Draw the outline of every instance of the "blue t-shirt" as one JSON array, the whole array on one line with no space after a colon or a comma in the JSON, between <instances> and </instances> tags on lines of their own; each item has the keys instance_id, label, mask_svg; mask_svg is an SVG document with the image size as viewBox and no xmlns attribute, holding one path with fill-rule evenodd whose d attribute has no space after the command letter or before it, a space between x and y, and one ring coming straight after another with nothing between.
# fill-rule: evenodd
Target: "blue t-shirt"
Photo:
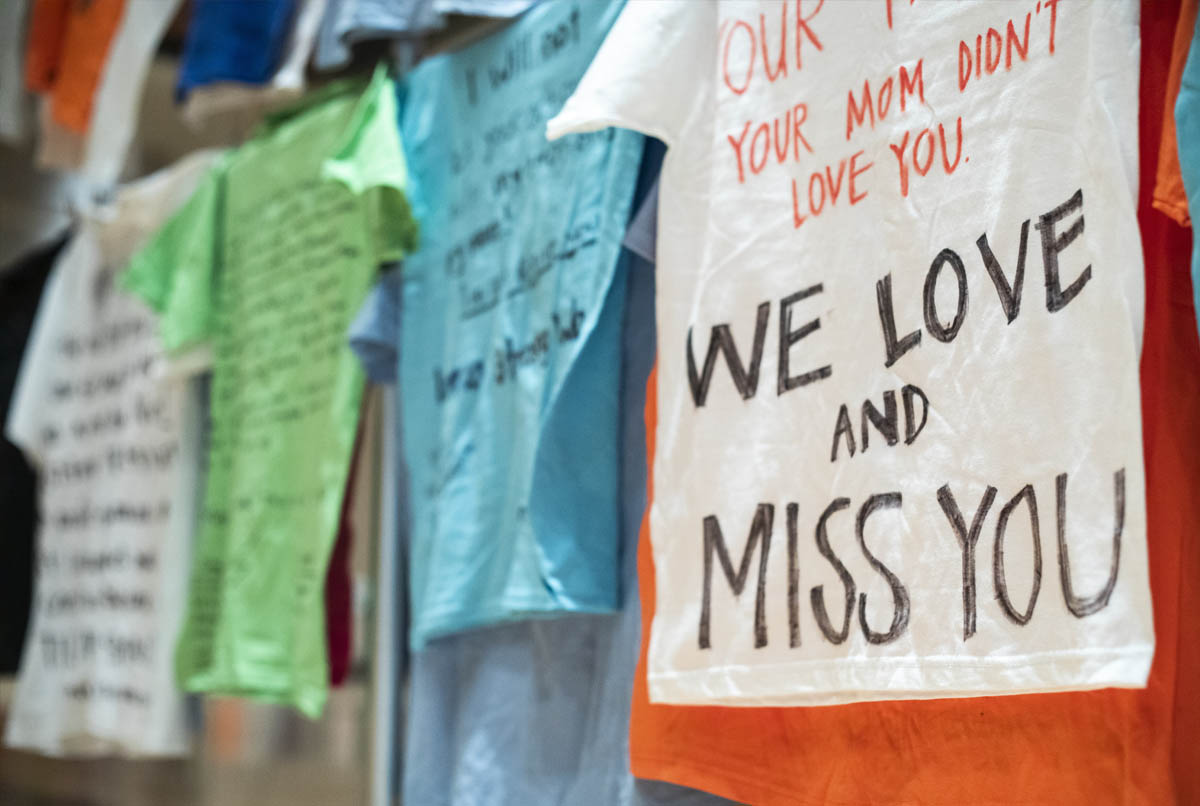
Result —
<instances>
[{"instance_id":1,"label":"blue t-shirt","mask_svg":"<svg viewBox=\"0 0 1200 806\"><path fill-rule=\"evenodd\" d=\"M613 610L619 605L618 470L620 332L625 298L624 275L616 270L641 158L643 138L634 132L611 130L546 142L545 124L573 90L623 4L620 0L539 5L504 30L461 51L423 61L400 86L400 130L414 182L410 198L422 229L422 245L401 267L403 350L398 363L405 452L411 480L411 643L415 650L433 636L530 617Z\"/></svg>"},{"instance_id":2,"label":"blue t-shirt","mask_svg":"<svg viewBox=\"0 0 1200 806\"><path fill-rule=\"evenodd\" d=\"M270 80L281 62L290 35L296 4L295 0L194 0L175 94L179 100L185 99L192 88L220 81L232 81L250 84L264 84Z\"/></svg>"},{"instance_id":3,"label":"blue t-shirt","mask_svg":"<svg viewBox=\"0 0 1200 806\"><path fill-rule=\"evenodd\" d=\"M1200 49L1196 46L1200 38L1200 19L1198 19L1189 53L1182 76L1181 86L1175 105L1175 118L1180 167L1192 220L1196 221L1200 212ZM1200 316L1200 238L1193 241L1192 276L1196 311Z\"/></svg>"},{"instance_id":4,"label":"blue t-shirt","mask_svg":"<svg viewBox=\"0 0 1200 806\"><path fill-rule=\"evenodd\" d=\"M646 461L643 411L647 376L654 359L655 343L653 266L632 254L626 254L619 269L629 275L621 376L621 580L627 595L621 613L602 615L579 615L502 625L432 640L409 659L403 758L399 776L404 802L435 806L508 806L512 804L605 804L609 806L715 806L729 801L667 783L635 780L630 773L628 739L631 691L639 647L640 617L637 596L636 556L639 526L646 503ZM379 284L352 331L351 340L373 380L387 384L395 380L396 342L401 312L399 274L392 274ZM653 254L653 225L643 230L631 223L625 246ZM649 198L634 221L652 222L656 201ZM407 526L402 516L398 537L403 545ZM647 159L650 174L658 161Z\"/></svg>"},{"instance_id":5,"label":"blue t-shirt","mask_svg":"<svg viewBox=\"0 0 1200 806\"><path fill-rule=\"evenodd\" d=\"M324 71L341 69L349 65L352 59L352 46L361 42L377 40L393 40L398 44L415 45L420 38L444 27L445 17L433 8L433 0L328 0L315 45L313 60L314 69ZM409 61L400 65L401 70L411 65Z\"/></svg>"}]
</instances>

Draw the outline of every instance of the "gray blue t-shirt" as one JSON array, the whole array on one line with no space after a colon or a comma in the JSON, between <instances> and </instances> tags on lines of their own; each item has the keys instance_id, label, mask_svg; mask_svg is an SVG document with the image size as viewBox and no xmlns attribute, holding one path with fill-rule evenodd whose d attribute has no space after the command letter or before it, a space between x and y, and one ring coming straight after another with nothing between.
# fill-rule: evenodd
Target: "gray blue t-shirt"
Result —
<instances>
[{"instance_id":1,"label":"gray blue t-shirt","mask_svg":"<svg viewBox=\"0 0 1200 806\"><path fill-rule=\"evenodd\" d=\"M645 504L646 465L643 411L647 375L655 357L653 267L636 253L653 253L654 199L648 200L635 220L652 223L644 230L631 223L620 271L628 271L628 294L622 341L620 446L621 464L621 587L626 592L622 612L513 623L436 639L408 658L408 701L401 778L404 802L441 806L507 806L511 804L602 804L606 806L719 806L729 801L671 784L634 779L629 770L628 736L631 692L640 639L636 565L638 531ZM399 274L390 275L377 287L352 331L352 343L373 380L394 383L400 318ZM402 500L400 541L406 540Z\"/></svg>"}]
</instances>

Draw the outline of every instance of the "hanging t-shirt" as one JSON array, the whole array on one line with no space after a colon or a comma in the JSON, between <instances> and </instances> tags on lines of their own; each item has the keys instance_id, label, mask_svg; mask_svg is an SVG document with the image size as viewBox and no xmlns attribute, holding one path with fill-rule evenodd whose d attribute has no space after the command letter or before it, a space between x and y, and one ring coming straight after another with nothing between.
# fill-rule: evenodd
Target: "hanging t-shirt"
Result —
<instances>
[{"instance_id":1,"label":"hanging t-shirt","mask_svg":"<svg viewBox=\"0 0 1200 806\"><path fill-rule=\"evenodd\" d=\"M121 175L138 122L144 85L156 50L183 0L126 0L119 26L111 43L94 98L93 115L104 124L89 128L83 150L83 162L80 169L84 176L101 187L110 187Z\"/></svg>"},{"instance_id":2,"label":"hanging t-shirt","mask_svg":"<svg viewBox=\"0 0 1200 806\"><path fill-rule=\"evenodd\" d=\"M658 782L636 781L628 770L629 703L640 625L637 597L630 595L618 614L565 616L559 619L526 621L434 639L409 657L402 764L402 802L431 806L485 806L522 803L701 806L726 802L712 796ZM644 507L646 470L642 413L646 377L654 352L653 267L631 254L624 257L618 270L629 274L621 380L621 578L624 591L636 588L636 545L639 520ZM350 331L352 342L370 377L380 383L394 383L400 323L400 273L382 279ZM408 533L402 488L399 527L384 533L386 539L404 544Z\"/></svg>"},{"instance_id":3,"label":"hanging t-shirt","mask_svg":"<svg viewBox=\"0 0 1200 806\"><path fill-rule=\"evenodd\" d=\"M399 123L415 176L414 208L422 223L422 246L403 266L403 350L399 365L406 453L412 480L411 643L417 649L433 636L529 616L613 610L619 603L617 562L619 349L624 291L616 266L640 163L643 137L630 132L608 131L547 145L543 125L578 81L622 3L549 3L530 12L508 28L461 51L428 59L407 76Z\"/></svg>"},{"instance_id":4,"label":"hanging t-shirt","mask_svg":"<svg viewBox=\"0 0 1200 806\"><path fill-rule=\"evenodd\" d=\"M313 52L319 26L327 6L326 0L298 0L298 7L280 66L267 82L260 85L242 83L235 81L219 81L194 88L189 94L183 108L183 116L190 124L201 126L211 117L246 110L264 109L295 101L306 90L305 69Z\"/></svg>"},{"instance_id":5,"label":"hanging t-shirt","mask_svg":"<svg viewBox=\"0 0 1200 806\"><path fill-rule=\"evenodd\" d=\"M89 128L94 94L98 87L110 47L121 20L126 0L90 0L86 2L71 2L67 0L34 0L26 57L26 83L31 90L48 94L50 98L50 113L55 122L77 135L83 135Z\"/></svg>"},{"instance_id":6,"label":"hanging t-shirt","mask_svg":"<svg viewBox=\"0 0 1200 806\"><path fill-rule=\"evenodd\" d=\"M28 28L24 58L24 78L27 89L39 93L47 93L52 90L59 67L59 61L69 17L70 0L30 0Z\"/></svg>"},{"instance_id":7,"label":"hanging t-shirt","mask_svg":"<svg viewBox=\"0 0 1200 806\"><path fill-rule=\"evenodd\" d=\"M1138 209L1146 252L1147 327L1141 377L1148 486L1148 525L1156 639L1154 667L1146 689L858 704L827 708L742 708L658 705L650 703L646 681L646 651L656 603L655 563L645 522L638 556L643 608L643 652L635 682L631 728L631 761L634 774L697 787L760 806L811 806L818 803L925 804L995 803L1062 804L1195 802L1200 795L1199 765L1200 678L1190 672L1200 661L1200 645L1192 639L1194 615L1200 612L1200 587L1186 582L1200 577L1200 546L1191 539L1200 509L1194 490L1200 482L1200 454L1190 448L1200 441L1200 347L1195 336L1187 264L1190 234L1151 208L1151 184L1141 182ZM1142 5L1140 176L1152 176L1156 164L1168 46L1174 26L1174 4L1148 0ZM651 441L657 432L652 383L647 409L647 434Z\"/></svg>"},{"instance_id":8,"label":"hanging t-shirt","mask_svg":"<svg viewBox=\"0 0 1200 806\"><path fill-rule=\"evenodd\" d=\"M659 586L648 668L651 699L658 702L792 705L1145 685L1154 645L1146 560L1144 488L1137 378L1144 277L1135 216L1138 41L1136 5L1009 9L986 3L864 8L854 4L664 2L631 3L550 131L553 136L619 124L657 135L669 145L662 173L658 247L659 421L651 534ZM1080 83L1066 77L1094 74L1101 59L1106 80Z\"/></svg>"},{"instance_id":9,"label":"hanging t-shirt","mask_svg":"<svg viewBox=\"0 0 1200 806\"><path fill-rule=\"evenodd\" d=\"M274 117L260 134L221 162L189 202L133 261L124 281L162 314L161 333L170 352L209 341L214 349L210 462L187 616L176 659L179 681L188 690L243 694L294 705L309 716L320 713L328 690L323 599L326 566L335 535L358 418L364 377L345 341L346 329L369 289L380 261L397 259L415 245L416 228L403 193L408 178L395 124L394 86L380 68L365 91L351 93L336 85L301 107Z\"/></svg>"},{"instance_id":10,"label":"hanging t-shirt","mask_svg":"<svg viewBox=\"0 0 1200 806\"><path fill-rule=\"evenodd\" d=\"M180 628L195 512L199 411L195 388L178 376L168 375L153 313L143 303L115 288L114 278L125 261L187 198L214 160L213 152L201 152L160 173L119 190L112 202L89 212L52 273L34 326L7 424L8 438L22 447L40 472L40 527L37 552L35 605L5 737L7 745L53 754L175 755L187 751L186 712L172 673L172 643Z\"/></svg>"},{"instance_id":11,"label":"hanging t-shirt","mask_svg":"<svg viewBox=\"0 0 1200 806\"><path fill-rule=\"evenodd\" d=\"M11 675L17 672L28 624L32 595L33 563L37 505L36 475L19 447L0 435L0 510L5 513L4 544L5 560L0 569L0 674ZM19 369L47 277L65 241L59 237L36 248L0 270L0 416L7 421Z\"/></svg>"},{"instance_id":12,"label":"hanging t-shirt","mask_svg":"<svg viewBox=\"0 0 1200 806\"><path fill-rule=\"evenodd\" d=\"M433 9L432 0L330 0L322 22L315 53L314 66L321 71L345 68L351 62L353 46L358 43L377 40L413 40L445 27L444 17Z\"/></svg>"},{"instance_id":13,"label":"hanging t-shirt","mask_svg":"<svg viewBox=\"0 0 1200 806\"><path fill-rule=\"evenodd\" d=\"M290 36L297 0L256 0L252 2L230 2L226 0L193 0L176 92L178 99L183 100L193 88L219 81L235 81L250 84L263 84L269 81L281 62Z\"/></svg>"}]
</instances>

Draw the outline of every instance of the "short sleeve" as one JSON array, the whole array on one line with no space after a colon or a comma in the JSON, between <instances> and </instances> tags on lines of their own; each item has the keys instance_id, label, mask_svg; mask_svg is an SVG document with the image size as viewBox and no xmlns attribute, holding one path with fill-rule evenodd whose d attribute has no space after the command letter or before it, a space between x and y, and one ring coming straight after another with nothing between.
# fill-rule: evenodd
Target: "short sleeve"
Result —
<instances>
[{"instance_id":1,"label":"short sleeve","mask_svg":"<svg viewBox=\"0 0 1200 806\"><path fill-rule=\"evenodd\" d=\"M133 258L121 281L125 288L141 298L159 315L161 336L167 353L173 357L207 342L212 336L215 287L221 253L221 218L223 203L223 181L226 163L222 158L199 184L195 192L189 199Z\"/></svg>"},{"instance_id":2,"label":"short sleeve","mask_svg":"<svg viewBox=\"0 0 1200 806\"><path fill-rule=\"evenodd\" d=\"M52 377L56 367L55 342L65 314L66 298L63 291L63 267L83 246L76 238L67 246L47 280L39 307L31 329L14 388L5 425L5 436L12 443L20 448L35 466L40 466L47 437L46 411L50 410Z\"/></svg>"},{"instance_id":3,"label":"short sleeve","mask_svg":"<svg viewBox=\"0 0 1200 806\"><path fill-rule=\"evenodd\" d=\"M356 109L344 139L323 167L323 176L343 182L354 192L367 195L367 210L379 262L396 261L416 249L418 228L406 196L409 178L398 127L395 87L382 64L376 70Z\"/></svg>"},{"instance_id":4,"label":"short sleeve","mask_svg":"<svg viewBox=\"0 0 1200 806\"><path fill-rule=\"evenodd\" d=\"M395 383L398 372L398 345L400 322L400 270L394 270L384 275L372 290L363 304L349 330L349 344L362 364L369 379L375 383L386 384Z\"/></svg>"},{"instance_id":5,"label":"short sleeve","mask_svg":"<svg viewBox=\"0 0 1200 806\"><path fill-rule=\"evenodd\" d=\"M702 66L712 63L715 53L718 3L689 0L631 0L618 17L584 77L559 114L547 123L547 137L552 140L567 134L599 130L610 126L635 130L662 140L669 147L676 143L692 115L697 113L707 71Z\"/></svg>"}]
</instances>

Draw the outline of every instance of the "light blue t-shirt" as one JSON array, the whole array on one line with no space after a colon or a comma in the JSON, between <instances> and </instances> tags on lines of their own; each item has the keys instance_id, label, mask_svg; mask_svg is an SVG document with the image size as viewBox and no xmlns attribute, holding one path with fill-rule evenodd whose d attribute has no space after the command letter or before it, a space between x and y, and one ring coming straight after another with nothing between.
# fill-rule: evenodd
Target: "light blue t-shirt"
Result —
<instances>
[{"instance_id":1,"label":"light blue t-shirt","mask_svg":"<svg viewBox=\"0 0 1200 806\"><path fill-rule=\"evenodd\" d=\"M430 637L531 617L614 610L619 605L618 468L620 334L625 299L624 274L615 272L631 205L644 141L636 132L609 130L546 142L545 124L572 92L621 7L622 0L580 0L539 5L506 29L461 51L425 60L400 84L400 127L414 184L410 198L422 231L422 246L401 267L403 349L398 374L403 407L403 436L411 483L411 645L418 650Z\"/></svg>"},{"instance_id":2,"label":"light blue t-shirt","mask_svg":"<svg viewBox=\"0 0 1200 806\"><path fill-rule=\"evenodd\" d=\"M635 780L630 772L628 738L632 683L640 644L640 612L637 596L636 556L639 526L646 502L646 461L643 416L646 382L655 351L653 266L633 254L653 253L653 200L646 201L647 215L639 214L626 237L627 253L618 269L629 274L621 369L621 573L625 599L621 613L512 623L432 640L408 660L408 693L401 769L397 771L404 802L438 806L514 806L518 804L632 806L718 806L729 802L708 794L660 782ZM363 309L350 338L373 381L394 383L400 311L400 276L394 273L381 282ZM404 543L406 527L402 516L399 539Z\"/></svg>"},{"instance_id":3,"label":"light blue t-shirt","mask_svg":"<svg viewBox=\"0 0 1200 806\"><path fill-rule=\"evenodd\" d=\"M1188 199L1188 206L1194 222L1200 214L1200 49L1196 46L1200 38L1200 19L1198 19L1182 77L1181 87L1175 103L1176 130L1181 173ZM1193 240L1192 269L1193 290L1197 315L1200 316L1200 238Z\"/></svg>"}]
</instances>

